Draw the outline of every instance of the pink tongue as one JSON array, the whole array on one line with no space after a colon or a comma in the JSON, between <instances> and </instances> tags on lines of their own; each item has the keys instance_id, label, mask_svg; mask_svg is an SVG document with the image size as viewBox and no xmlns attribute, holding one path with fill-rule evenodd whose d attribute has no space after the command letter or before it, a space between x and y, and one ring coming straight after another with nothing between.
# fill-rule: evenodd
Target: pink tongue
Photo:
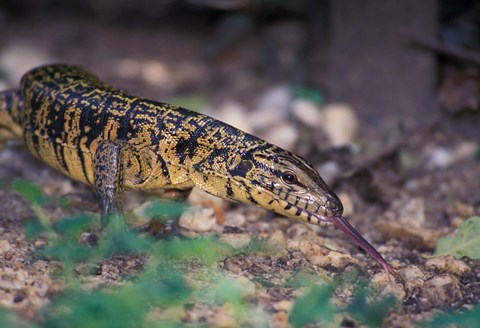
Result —
<instances>
[{"instance_id":1,"label":"pink tongue","mask_svg":"<svg viewBox=\"0 0 480 328\"><path fill-rule=\"evenodd\" d=\"M329 219L334 225L342 230L354 243L362 248L369 254L378 261L381 266L389 273L395 277L395 273L392 267L370 243L364 239L358 231L342 216L337 216L335 217L330 217Z\"/></svg>"}]
</instances>

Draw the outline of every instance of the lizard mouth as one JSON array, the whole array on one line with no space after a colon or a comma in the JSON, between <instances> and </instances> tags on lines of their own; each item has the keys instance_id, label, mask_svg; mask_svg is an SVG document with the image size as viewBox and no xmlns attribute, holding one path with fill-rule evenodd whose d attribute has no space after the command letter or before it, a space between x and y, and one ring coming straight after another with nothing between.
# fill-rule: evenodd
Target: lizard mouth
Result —
<instances>
[{"instance_id":1,"label":"lizard mouth","mask_svg":"<svg viewBox=\"0 0 480 328\"><path fill-rule=\"evenodd\" d=\"M387 272L393 276L395 276L395 273L392 267L382 256L361 234L342 216L337 216L327 217L316 214L314 216L318 221L317 225L326 226L334 225L345 233L355 244L363 249L367 253L375 259L384 269Z\"/></svg>"}]
</instances>

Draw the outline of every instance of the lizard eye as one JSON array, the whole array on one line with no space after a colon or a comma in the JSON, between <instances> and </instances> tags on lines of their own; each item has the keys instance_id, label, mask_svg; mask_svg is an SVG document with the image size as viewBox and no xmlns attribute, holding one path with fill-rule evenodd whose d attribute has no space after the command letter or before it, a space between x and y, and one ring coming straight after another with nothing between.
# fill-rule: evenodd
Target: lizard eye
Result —
<instances>
[{"instance_id":1,"label":"lizard eye","mask_svg":"<svg viewBox=\"0 0 480 328\"><path fill-rule=\"evenodd\" d=\"M245 176L253 167L253 163L249 160L242 160L234 169L232 172L232 175Z\"/></svg>"},{"instance_id":2,"label":"lizard eye","mask_svg":"<svg viewBox=\"0 0 480 328\"><path fill-rule=\"evenodd\" d=\"M298 182L298 178L297 177L294 173L288 171L281 173L281 178L284 183L289 184L295 184Z\"/></svg>"}]
</instances>

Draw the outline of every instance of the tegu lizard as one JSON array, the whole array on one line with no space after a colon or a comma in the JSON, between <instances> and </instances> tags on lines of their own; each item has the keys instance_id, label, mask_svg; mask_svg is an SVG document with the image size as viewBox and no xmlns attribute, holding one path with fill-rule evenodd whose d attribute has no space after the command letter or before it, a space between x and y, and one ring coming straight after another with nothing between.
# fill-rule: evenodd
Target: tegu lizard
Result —
<instances>
[{"instance_id":1,"label":"tegu lizard","mask_svg":"<svg viewBox=\"0 0 480 328\"><path fill-rule=\"evenodd\" d=\"M102 226L106 226L112 214L122 217L122 198L124 189L136 190L173 189L187 191L195 187L222 198L258 206L284 216L318 225L335 225L344 231L353 241L376 259L388 272L393 273L392 266L342 217L343 207L339 199L310 164L301 157L211 117L169 104L135 97L108 85L89 72L79 67L64 65L48 65L31 70L22 77L20 89L0 92L0 140L22 138L33 155L73 179L93 186L100 202Z\"/></svg>"}]
</instances>

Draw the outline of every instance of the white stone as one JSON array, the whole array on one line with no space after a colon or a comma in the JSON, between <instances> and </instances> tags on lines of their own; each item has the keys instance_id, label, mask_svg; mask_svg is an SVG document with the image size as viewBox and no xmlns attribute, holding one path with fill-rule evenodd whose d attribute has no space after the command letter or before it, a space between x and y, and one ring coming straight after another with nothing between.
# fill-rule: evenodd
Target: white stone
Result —
<instances>
[{"instance_id":1,"label":"white stone","mask_svg":"<svg viewBox=\"0 0 480 328\"><path fill-rule=\"evenodd\" d=\"M453 151L449 149L442 147L436 147L427 151L428 155L427 167L431 169L440 168L445 168L451 165L455 160L455 155Z\"/></svg>"},{"instance_id":2,"label":"white stone","mask_svg":"<svg viewBox=\"0 0 480 328\"><path fill-rule=\"evenodd\" d=\"M245 233L225 233L221 235L219 239L223 242L228 244L234 248L235 249L240 249L246 247L250 243L251 239L250 235L249 235Z\"/></svg>"},{"instance_id":3,"label":"white stone","mask_svg":"<svg viewBox=\"0 0 480 328\"><path fill-rule=\"evenodd\" d=\"M192 205L206 205L210 204L215 206L219 208L225 208L227 203L227 202L220 198L212 195L204 191L197 188L193 188L188 198L188 203Z\"/></svg>"},{"instance_id":4,"label":"white stone","mask_svg":"<svg viewBox=\"0 0 480 328\"><path fill-rule=\"evenodd\" d=\"M319 128L321 124L322 116L319 108L315 104L310 101L303 99L297 99L292 102L291 111L298 120L305 125L314 129Z\"/></svg>"},{"instance_id":5,"label":"white stone","mask_svg":"<svg viewBox=\"0 0 480 328\"><path fill-rule=\"evenodd\" d=\"M457 145L454 151L456 159L456 160L460 160L474 157L478 150L480 146L480 144L476 142L472 141L465 141Z\"/></svg>"},{"instance_id":6,"label":"white stone","mask_svg":"<svg viewBox=\"0 0 480 328\"><path fill-rule=\"evenodd\" d=\"M291 94L290 89L286 86L280 86L271 89L264 93L259 100L256 108L248 117L254 131L260 131L272 127L272 126L285 120L287 116L288 110L291 100Z\"/></svg>"},{"instance_id":7,"label":"white stone","mask_svg":"<svg viewBox=\"0 0 480 328\"><path fill-rule=\"evenodd\" d=\"M332 161L328 161L316 166L316 168L318 172L327 184L330 185L337 176L339 176L340 172L340 168L338 164L336 162Z\"/></svg>"},{"instance_id":8,"label":"white stone","mask_svg":"<svg viewBox=\"0 0 480 328\"><path fill-rule=\"evenodd\" d=\"M40 47L35 47L29 43L21 42L16 42L5 46L0 54L0 65L12 82L18 84L23 75L32 68L54 62L54 60L48 56L46 54Z\"/></svg>"},{"instance_id":9,"label":"white stone","mask_svg":"<svg viewBox=\"0 0 480 328\"><path fill-rule=\"evenodd\" d=\"M355 136L356 138L358 127L358 120L354 110L352 107L346 104L330 104L322 107L322 122L321 126L326 135L328 136L333 146L344 146L353 143Z\"/></svg>"},{"instance_id":10,"label":"white stone","mask_svg":"<svg viewBox=\"0 0 480 328\"><path fill-rule=\"evenodd\" d=\"M245 215L242 214L242 213L229 211L225 213L225 217L224 226L237 227L241 227L245 225L246 221Z\"/></svg>"},{"instance_id":11,"label":"white stone","mask_svg":"<svg viewBox=\"0 0 480 328\"><path fill-rule=\"evenodd\" d=\"M5 253L12 250L12 248L8 240L0 240L0 254L4 254Z\"/></svg>"},{"instance_id":12,"label":"white stone","mask_svg":"<svg viewBox=\"0 0 480 328\"><path fill-rule=\"evenodd\" d=\"M340 192L338 195L343 205L344 210L343 211L343 215L346 217L352 216L354 214L354 210L355 210L353 201L349 194L345 192Z\"/></svg>"},{"instance_id":13,"label":"white stone","mask_svg":"<svg viewBox=\"0 0 480 328\"><path fill-rule=\"evenodd\" d=\"M460 284L457 278L450 275L444 274L446 275L436 276L426 281L421 290L422 295L425 302L429 305L434 307L438 307L448 305L458 300L461 296Z\"/></svg>"},{"instance_id":14,"label":"white stone","mask_svg":"<svg viewBox=\"0 0 480 328\"><path fill-rule=\"evenodd\" d=\"M193 206L183 212L178 222L179 226L185 229L197 232L205 232L209 231L213 229L216 223L216 219L214 210L211 207Z\"/></svg>"},{"instance_id":15,"label":"white stone","mask_svg":"<svg viewBox=\"0 0 480 328\"><path fill-rule=\"evenodd\" d=\"M241 130L250 133L254 130L253 129L250 120L248 119L247 110L244 106L239 103L232 101L227 101L220 106L216 111L212 112L212 116L217 119L221 121L231 125Z\"/></svg>"},{"instance_id":16,"label":"white stone","mask_svg":"<svg viewBox=\"0 0 480 328\"><path fill-rule=\"evenodd\" d=\"M435 268L443 272L452 274L457 276L461 276L465 273L470 271L470 267L462 261L456 259L452 256L442 256L430 258L425 264L426 268L431 269Z\"/></svg>"},{"instance_id":17,"label":"white stone","mask_svg":"<svg viewBox=\"0 0 480 328\"><path fill-rule=\"evenodd\" d=\"M281 123L269 129L266 133L262 134L262 136L265 140L282 148L289 150L293 150L295 144L299 137L299 134L296 128L291 125L287 123Z\"/></svg>"},{"instance_id":18,"label":"white stone","mask_svg":"<svg viewBox=\"0 0 480 328\"><path fill-rule=\"evenodd\" d=\"M309 241L300 241L298 245L298 249L305 257L309 262L315 265L322 267L326 267L330 265L336 268L340 269L344 269L353 263L358 263L358 261L350 256L350 255L331 250L325 247Z\"/></svg>"}]
</instances>

